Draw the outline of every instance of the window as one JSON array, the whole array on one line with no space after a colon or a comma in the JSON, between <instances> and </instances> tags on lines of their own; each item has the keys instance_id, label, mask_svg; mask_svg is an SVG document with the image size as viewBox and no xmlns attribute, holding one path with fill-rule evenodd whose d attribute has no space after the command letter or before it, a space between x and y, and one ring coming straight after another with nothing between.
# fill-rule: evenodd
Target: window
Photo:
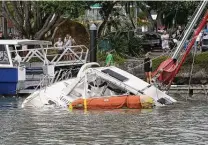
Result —
<instances>
[{"instance_id":1,"label":"window","mask_svg":"<svg viewBox=\"0 0 208 145\"><path fill-rule=\"evenodd\" d=\"M6 49L5 45L0 45L0 64L10 64L8 54L6 50Z\"/></svg>"},{"instance_id":2,"label":"window","mask_svg":"<svg viewBox=\"0 0 208 145\"><path fill-rule=\"evenodd\" d=\"M113 71L114 70L106 69L101 71L111 76L112 77L113 77L122 82L123 82L129 79L124 76L118 73Z\"/></svg>"},{"instance_id":3,"label":"window","mask_svg":"<svg viewBox=\"0 0 208 145\"><path fill-rule=\"evenodd\" d=\"M203 39L203 45L208 45L208 39Z\"/></svg>"}]
</instances>

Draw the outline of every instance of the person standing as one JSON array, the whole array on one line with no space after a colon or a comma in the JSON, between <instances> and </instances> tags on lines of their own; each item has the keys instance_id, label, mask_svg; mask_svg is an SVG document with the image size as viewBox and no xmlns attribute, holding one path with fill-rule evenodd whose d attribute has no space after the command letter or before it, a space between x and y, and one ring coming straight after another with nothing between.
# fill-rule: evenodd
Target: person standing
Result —
<instances>
[{"instance_id":1,"label":"person standing","mask_svg":"<svg viewBox=\"0 0 208 145\"><path fill-rule=\"evenodd\" d=\"M70 47L72 44L71 40L71 36L68 34L67 34L64 40L64 46L66 47Z\"/></svg>"},{"instance_id":2,"label":"person standing","mask_svg":"<svg viewBox=\"0 0 208 145\"><path fill-rule=\"evenodd\" d=\"M71 37L69 34L67 34L64 40L64 49L69 49L67 48L71 49L72 44ZM70 53L66 52L66 55L64 55L64 60L69 60L70 58Z\"/></svg>"},{"instance_id":3,"label":"person standing","mask_svg":"<svg viewBox=\"0 0 208 145\"><path fill-rule=\"evenodd\" d=\"M168 35L166 31L164 31L163 35L161 37L162 42L162 46L163 52L170 49L169 44L169 33Z\"/></svg>"},{"instance_id":4,"label":"person standing","mask_svg":"<svg viewBox=\"0 0 208 145\"><path fill-rule=\"evenodd\" d=\"M114 65L114 61L112 53L112 51L107 51L106 63L106 67Z\"/></svg>"},{"instance_id":5,"label":"person standing","mask_svg":"<svg viewBox=\"0 0 208 145\"><path fill-rule=\"evenodd\" d=\"M54 45L54 47L63 47L63 42L59 36L58 40Z\"/></svg>"},{"instance_id":6,"label":"person standing","mask_svg":"<svg viewBox=\"0 0 208 145\"><path fill-rule=\"evenodd\" d=\"M147 83L150 83L152 78L152 60L150 58L150 53L149 52L145 55L144 64L144 69Z\"/></svg>"},{"instance_id":7,"label":"person standing","mask_svg":"<svg viewBox=\"0 0 208 145\"><path fill-rule=\"evenodd\" d=\"M58 49L59 54L61 55L63 52L63 42L59 36L58 40L54 45L54 47L57 47Z\"/></svg>"},{"instance_id":8,"label":"person standing","mask_svg":"<svg viewBox=\"0 0 208 145\"><path fill-rule=\"evenodd\" d=\"M196 39L195 44L196 49L200 51L201 53L201 45L200 47L203 36L203 34L204 33L200 32Z\"/></svg>"}]
</instances>

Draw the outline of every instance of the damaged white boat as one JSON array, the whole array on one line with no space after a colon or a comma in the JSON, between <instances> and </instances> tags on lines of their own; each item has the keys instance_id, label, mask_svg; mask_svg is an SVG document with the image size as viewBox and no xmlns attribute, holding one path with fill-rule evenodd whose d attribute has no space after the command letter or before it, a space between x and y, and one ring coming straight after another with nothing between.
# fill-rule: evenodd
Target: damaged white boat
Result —
<instances>
[{"instance_id":1,"label":"damaged white boat","mask_svg":"<svg viewBox=\"0 0 208 145\"><path fill-rule=\"evenodd\" d=\"M169 96L164 92L160 90L153 85L151 85L129 73L114 66L108 67L99 67L99 64L95 63L88 63L83 65L78 74L76 78L74 78L56 83L41 90L36 91L27 98L25 100L22 105L22 107L43 107L49 105L53 105L61 107L66 107L72 102L80 98L86 98L84 99L96 97L100 98L105 97L119 96L128 95L134 95L141 96L143 95L152 97L155 105L159 105L168 104L176 102L176 100ZM157 101L163 98L162 104Z\"/></svg>"}]
</instances>

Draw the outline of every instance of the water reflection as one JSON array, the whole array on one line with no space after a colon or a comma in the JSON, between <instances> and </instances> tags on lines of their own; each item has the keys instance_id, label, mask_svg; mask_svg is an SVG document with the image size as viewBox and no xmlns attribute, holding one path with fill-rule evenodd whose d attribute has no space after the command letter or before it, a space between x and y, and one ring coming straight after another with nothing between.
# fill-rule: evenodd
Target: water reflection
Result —
<instances>
[{"instance_id":1,"label":"water reflection","mask_svg":"<svg viewBox=\"0 0 208 145\"><path fill-rule=\"evenodd\" d=\"M39 145L48 144L65 144L63 145L70 144L208 144L207 135L208 137L208 114L207 112L208 106L197 103L195 104L184 102L180 102L175 105L147 110L114 110L112 111L108 110L90 111L84 112L83 110L79 110L70 112L69 110L48 108L43 110L35 109L24 109L20 108L22 100L21 98L0 98L0 127L1 125L0 134L0 144L16 145L29 144L41 144Z\"/></svg>"}]
</instances>

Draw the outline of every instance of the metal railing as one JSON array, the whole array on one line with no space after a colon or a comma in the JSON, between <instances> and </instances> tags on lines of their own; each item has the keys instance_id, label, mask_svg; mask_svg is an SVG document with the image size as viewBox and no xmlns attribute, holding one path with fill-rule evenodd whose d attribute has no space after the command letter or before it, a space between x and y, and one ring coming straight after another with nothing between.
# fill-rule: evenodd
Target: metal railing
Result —
<instances>
[{"instance_id":1,"label":"metal railing","mask_svg":"<svg viewBox=\"0 0 208 145\"><path fill-rule=\"evenodd\" d=\"M47 89L45 88L57 82L59 82L63 80L66 80L72 78L72 69L59 69L61 70L58 70L55 72L55 76L54 77L50 77L49 75L44 74L42 78L40 80L38 84L35 89L35 91L38 90Z\"/></svg>"},{"instance_id":2,"label":"metal railing","mask_svg":"<svg viewBox=\"0 0 208 145\"><path fill-rule=\"evenodd\" d=\"M78 46L62 47L55 47L41 48L37 48L22 50L10 50L13 62L17 61L15 59L15 57L18 55L21 59L20 65L22 63L40 62L46 64L52 64L56 66L67 65L82 64L86 63L88 54L89 51L87 47L83 45L76 45Z\"/></svg>"}]
</instances>

